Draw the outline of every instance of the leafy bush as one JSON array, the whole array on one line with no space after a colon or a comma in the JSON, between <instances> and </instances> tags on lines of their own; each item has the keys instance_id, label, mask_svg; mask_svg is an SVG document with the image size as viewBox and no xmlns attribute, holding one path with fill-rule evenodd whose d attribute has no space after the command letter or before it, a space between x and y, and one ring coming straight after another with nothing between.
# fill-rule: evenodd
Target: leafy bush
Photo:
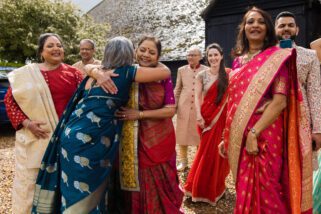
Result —
<instances>
[{"instance_id":1,"label":"leafy bush","mask_svg":"<svg viewBox=\"0 0 321 214\"><path fill-rule=\"evenodd\" d=\"M105 23L99 24L94 23L93 19L87 15L83 15L72 3L61 0L1 0L0 7L0 59L6 60L10 62L15 62L24 63L27 58L35 62L38 58L36 54L37 44L37 40L40 34L47 32L51 32L59 34L63 40L65 51L65 62L71 64L78 60L79 46L80 39L89 38L97 42L97 49L96 58L101 58L103 52L102 48L106 42L107 34L109 29L109 25Z\"/></svg>"}]
</instances>

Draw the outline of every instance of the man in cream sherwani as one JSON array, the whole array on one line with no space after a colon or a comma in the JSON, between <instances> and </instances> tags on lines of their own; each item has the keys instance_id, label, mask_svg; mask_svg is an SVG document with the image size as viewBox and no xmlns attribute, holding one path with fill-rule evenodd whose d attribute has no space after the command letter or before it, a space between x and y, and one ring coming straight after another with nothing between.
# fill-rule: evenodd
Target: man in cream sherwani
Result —
<instances>
[{"instance_id":1,"label":"man in cream sherwani","mask_svg":"<svg viewBox=\"0 0 321 214\"><path fill-rule=\"evenodd\" d=\"M180 162L177 168L180 172L186 168L188 162L187 157L188 146L198 146L200 141L200 137L197 131L196 113L194 99L195 101L195 87L196 75L201 71L207 69L207 67L200 64L200 60L202 59L202 55L200 49L194 46L189 49L187 53L187 57L188 65L179 68L177 74L176 86L174 92L177 105L177 113L176 136L176 142L178 145L178 153Z\"/></svg>"}]
</instances>

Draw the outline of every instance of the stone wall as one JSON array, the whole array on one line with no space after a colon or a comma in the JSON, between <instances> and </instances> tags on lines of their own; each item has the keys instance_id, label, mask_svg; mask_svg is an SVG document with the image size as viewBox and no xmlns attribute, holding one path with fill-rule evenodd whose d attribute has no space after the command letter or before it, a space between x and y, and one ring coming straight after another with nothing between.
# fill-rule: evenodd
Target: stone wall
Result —
<instances>
[{"instance_id":1,"label":"stone wall","mask_svg":"<svg viewBox=\"0 0 321 214\"><path fill-rule=\"evenodd\" d=\"M160 38L163 46L163 53L162 60L175 60L184 59L188 48L193 45L198 45L203 51L205 42L205 24L200 15L201 11L208 5L208 0L104 0L90 11L88 13L98 22L108 22L111 26L111 32L110 37L121 35L128 37L136 44L138 40L143 34L151 34Z\"/></svg>"}]
</instances>

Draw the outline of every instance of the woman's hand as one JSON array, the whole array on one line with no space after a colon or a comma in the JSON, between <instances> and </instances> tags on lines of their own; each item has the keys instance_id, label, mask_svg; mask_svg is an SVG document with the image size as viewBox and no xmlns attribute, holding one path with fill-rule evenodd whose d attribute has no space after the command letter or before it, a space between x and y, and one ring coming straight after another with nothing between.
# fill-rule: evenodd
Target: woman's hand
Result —
<instances>
[{"instance_id":1,"label":"woman's hand","mask_svg":"<svg viewBox=\"0 0 321 214\"><path fill-rule=\"evenodd\" d=\"M218 151L220 156L224 158L227 158L227 153L224 146L224 141L221 141L219 145L218 146Z\"/></svg>"},{"instance_id":2,"label":"woman's hand","mask_svg":"<svg viewBox=\"0 0 321 214\"><path fill-rule=\"evenodd\" d=\"M119 110L115 112L115 116L119 118L121 120L138 120L140 119L139 112L138 110L128 108L124 107L121 107L120 110Z\"/></svg>"},{"instance_id":3,"label":"woman's hand","mask_svg":"<svg viewBox=\"0 0 321 214\"><path fill-rule=\"evenodd\" d=\"M39 126L47 124L45 123L47 122L38 121L34 121L27 119L23 121L22 124L25 128L29 129L32 133L33 134L38 138L40 138L44 139L49 137L49 131L44 129Z\"/></svg>"},{"instance_id":4,"label":"woman's hand","mask_svg":"<svg viewBox=\"0 0 321 214\"><path fill-rule=\"evenodd\" d=\"M204 129L205 125L205 122L202 116L199 116L197 119L197 123L200 128L203 129Z\"/></svg>"},{"instance_id":5,"label":"woman's hand","mask_svg":"<svg viewBox=\"0 0 321 214\"><path fill-rule=\"evenodd\" d=\"M104 71L103 69L99 68L94 68L92 72L93 78L96 79L97 83L96 84L102 88L106 93L116 94L118 91L118 90L111 77L118 77L119 75L114 73L114 70L110 70Z\"/></svg>"},{"instance_id":6,"label":"woman's hand","mask_svg":"<svg viewBox=\"0 0 321 214\"><path fill-rule=\"evenodd\" d=\"M253 133L250 131L247 136L246 143L246 152L247 150L248 154L253 155L257 155L259 151L257 141L257 137L255 133Z\"/></svg>"}]
</instances>

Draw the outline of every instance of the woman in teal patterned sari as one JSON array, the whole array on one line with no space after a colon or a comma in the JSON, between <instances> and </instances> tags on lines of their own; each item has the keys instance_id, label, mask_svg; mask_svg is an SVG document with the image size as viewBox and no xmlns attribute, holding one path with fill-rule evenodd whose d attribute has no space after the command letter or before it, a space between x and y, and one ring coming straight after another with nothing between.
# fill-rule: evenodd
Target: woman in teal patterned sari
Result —
<instances>
[{"instance_id":1,"label":"woman in teal patterned sari","mask_svg":"<svg viewBox=\"0 0 321 214\"><path fill-rule=\"evenodd\" d=\"M169 77L170 71L165 66L160 65L156 68L137 68L132 66L134 55L133 45L129 40L123 37L115 37L106 45L103 63L104 69L115 69L114 73L119 76L113 80L117 87L122 89L115 95L105 93L101 87L95 86L95 81L88 77L84 80L71 100L52 137L44 156L37 180L33 206L33 213L105 213L106 209L108 176L116 154L118 150L119 138L122 126L122 122L118 121L114 116L115 111L120 107L125 105L129 98L129 92L132 81L147 82L165 79Z\"/></svg>"}]
</instances>

